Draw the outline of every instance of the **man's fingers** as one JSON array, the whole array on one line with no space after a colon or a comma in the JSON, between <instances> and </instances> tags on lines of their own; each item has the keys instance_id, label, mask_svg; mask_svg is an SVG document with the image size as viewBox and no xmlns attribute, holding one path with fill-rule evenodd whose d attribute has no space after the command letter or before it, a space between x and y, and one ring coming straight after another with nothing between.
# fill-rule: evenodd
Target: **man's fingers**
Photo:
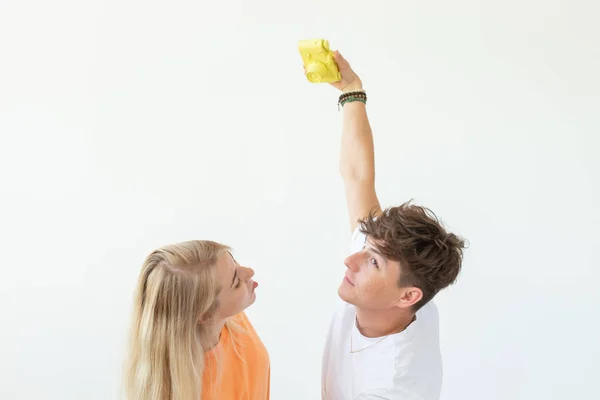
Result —
<instances>
[{"instance_id":1,"label":"man's fingers","mask_svg":"<svg viewBox=\"0 0 600 400\"><path fill-rule=\"evenodd\" d=\"M347 70L350 69L350 66L348 62L339 52L340 51L335 51L334 56L334 58L339 68L343 70Z\"/></svg>"}]
</instances>

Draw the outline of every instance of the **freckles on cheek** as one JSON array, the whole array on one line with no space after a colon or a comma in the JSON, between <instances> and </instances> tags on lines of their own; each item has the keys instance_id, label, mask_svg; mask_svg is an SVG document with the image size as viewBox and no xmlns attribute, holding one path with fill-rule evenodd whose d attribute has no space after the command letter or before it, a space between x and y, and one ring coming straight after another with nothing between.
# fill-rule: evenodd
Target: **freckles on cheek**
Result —
<instances>
[{"instance_id":1,"label":"freckles on cheek","mask_svg":"<svg viewBox=\"0 0 600 400\"><path fill-rule=\"evenodd\" d=\"M377 293L382 291L384 289L383 285L379 281L372 279L368 280L364 280L360 286L360 291L364 293L364 294L373 295Z\"/></svg>"}]
</instances>

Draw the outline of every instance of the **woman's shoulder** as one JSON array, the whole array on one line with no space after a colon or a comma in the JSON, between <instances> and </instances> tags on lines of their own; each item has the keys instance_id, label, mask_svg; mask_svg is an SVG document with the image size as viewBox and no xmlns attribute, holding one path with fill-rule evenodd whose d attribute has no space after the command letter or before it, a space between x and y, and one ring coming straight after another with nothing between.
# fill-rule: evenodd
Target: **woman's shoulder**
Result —
<instances>
[{"instance_id":1,"label":"woman's shoulder","mask_svg":"<svg viewBox=\"0 0 600 400\"><path fill-rule=\"evenodd\" d=\"M232 317L229 317L227 325L235 332L240 333L249 333L254 332L254 327L253 329L252 324L249 319L245 312L242 311L241 313L237 314Z\"/></svg>"},{"instance_id":2,"label":"woman's shoulder","mask_svg":"<svg viewBox=\"0 0 600 400\"><path fill-rule=\"evenodd\" d=\"M258 344L258 343L262 344L261 340L258 334L255 330L248 317L244 311L234 316L229 319L228 327L232 336L238 341L242 343L248 340L251 342Z\"/></svg>"},{"instance_id":3,"label":"woman's shoulder","mask_svg":"<svg viewBox=\"0 0 600 400\"><path fill-rule=\"evenodd\" d=\"M245 312L240 312L242 313L237 314L230 318L230 321L239 326L245 329L252 329L252 325L248 317Z\"/></svg>"}]
</instances>

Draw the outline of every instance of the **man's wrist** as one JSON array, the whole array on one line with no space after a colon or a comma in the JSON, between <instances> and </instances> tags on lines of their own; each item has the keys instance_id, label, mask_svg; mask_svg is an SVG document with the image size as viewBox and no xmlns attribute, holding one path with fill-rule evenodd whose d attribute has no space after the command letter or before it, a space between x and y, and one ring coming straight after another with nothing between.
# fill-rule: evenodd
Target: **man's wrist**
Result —
<instances>
[{"instance_id":1,"label":"man's wrist","mask_svg":"<svg viewBox=\"0 0 600 400\"><path fill-rule=\"evenodd\" d=\"M342 88L342 93L346 93L350 92L363 90L363 86L361 81L359 80L357 80L353 82Z\"/></svg>"}]
</instances>

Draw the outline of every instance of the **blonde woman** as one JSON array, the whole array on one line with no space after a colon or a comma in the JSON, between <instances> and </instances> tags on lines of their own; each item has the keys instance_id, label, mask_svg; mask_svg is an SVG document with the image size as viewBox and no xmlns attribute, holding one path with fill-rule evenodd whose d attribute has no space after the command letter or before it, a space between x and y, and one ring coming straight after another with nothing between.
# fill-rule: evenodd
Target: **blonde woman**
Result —
<instances>
[{"instance_id":1,"label":"blonde woman","mask_svg":"<svg viewBox=\"0 0 600 400\"><path fill-rule=\"evenodd\" d=\"M125 391L127 400L262 400L269 399L270 367L267 351L243 311L255 301L257 283L252 280L255 271L238 264L227 246L211 241L189 241L160 248L149 255L141 270L135 298L129 351L125 369Z\"/></svg>"}]
</instances>

